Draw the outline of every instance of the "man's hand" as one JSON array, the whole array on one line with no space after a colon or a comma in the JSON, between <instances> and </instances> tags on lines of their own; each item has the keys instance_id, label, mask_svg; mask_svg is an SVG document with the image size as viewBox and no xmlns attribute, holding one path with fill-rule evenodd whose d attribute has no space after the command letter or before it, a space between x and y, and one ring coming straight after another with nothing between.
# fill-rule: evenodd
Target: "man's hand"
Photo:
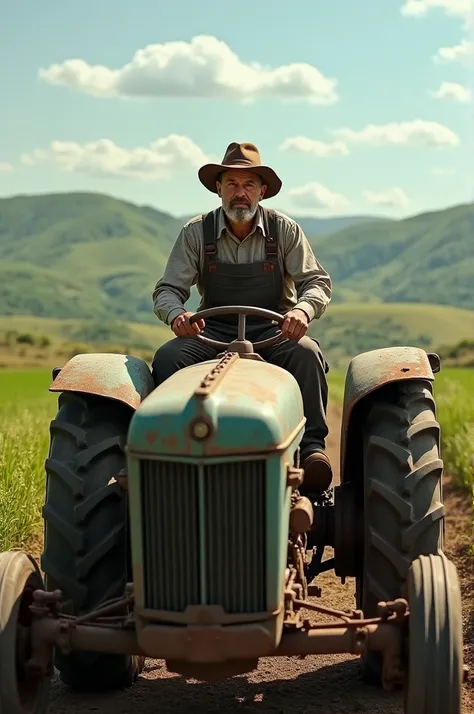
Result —
<instances>
[{"instance_id":1,"label":"man's hand","mask_svg":"<svg viewBox=\"0 0 474 714\"><path fill-rule=\"evenodd\" d=\"M198 320L192 324L190 324L189 319L195 313L189 312L185 312L175 318L172 322L170 326L172 330L177 337L192 337L201 332L205 325L205 323L203 319Z\"/></svg>"},{"instance_id":2,"label":"man's hand","mask_svg":"<svg viewBox=\"0 0 474 714\"><path fill-rule=\"evenodd\" d=\"M298 340L304 336L308 328L309 321L308 316L303 310L295 309L286 313L284 322L281 328L283 335L289 339Z\"/></svg>"}]
</instances>

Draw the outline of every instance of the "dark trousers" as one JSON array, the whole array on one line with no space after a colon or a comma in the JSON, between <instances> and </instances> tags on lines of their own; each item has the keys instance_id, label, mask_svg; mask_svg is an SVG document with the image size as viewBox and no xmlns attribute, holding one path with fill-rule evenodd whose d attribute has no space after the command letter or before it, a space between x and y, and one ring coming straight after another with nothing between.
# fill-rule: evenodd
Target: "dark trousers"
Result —
<instances>
[{"instance_id":1,"label":"dark trousers","mask_svg":"<svg viewBox=\"0 0 474 714\"><path fill-rule=\"evenodd\" d=\"M324 449L328 430L326 415L328 396L328 388L326 376L328 366L316 341L305 335L300 341L288 340L258 351L264 360L285 369L293 375L299 385L303 400L306 423L305 433L300 445L302 461L315 449ZM156 387L179 369L207 360L215 359L222 350L218 350L202 343L194 338L175 338L159 347L152 362L152 373ZM235 338L235 331L231 337L227 334L208 329L207 323L203 335L226 342ZM246 338L256 341L270 337L273 331L271 329Z\"/></svg>"}]
</instances>

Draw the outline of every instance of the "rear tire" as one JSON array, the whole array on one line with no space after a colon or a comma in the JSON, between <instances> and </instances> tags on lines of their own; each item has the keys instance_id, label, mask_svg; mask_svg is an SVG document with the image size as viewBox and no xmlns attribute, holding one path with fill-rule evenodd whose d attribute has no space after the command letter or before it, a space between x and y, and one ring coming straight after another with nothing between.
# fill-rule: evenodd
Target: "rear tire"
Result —
<instances>
[{"instance_id":1,"label":"rear tire","mask_svg":"<svg viewBox=\"0 0 474 714\"><path fill-rule=\"evenodd\" d=\"M378 616L377 607L379 601L390 601L402 596L411 564L420 555L439 554L443 545L444 511L441 482L443 463L440 457L440 428L436 418L436 410L431 383L426 380L416 380L389 387L385 392L386 398L373 404L364 426L363 440L364 452L364 547L362 572L357 581L356 595L358 606L368 618ZM370 652L362 661L362 678L369 683L379 685L381 681L382 658L379 652Z\"/></svg>"},{"instance_id":2,"label":"rear tire","mask_svg":"<svg viewBox=\"0 0 474 714\"><path fill-rule=\"evenodd\" d=\"M126 495L116 482L110 482L126 464L124 450L131 413L124 405L98 397L64 393L59 396L59 410L50 427L51 438L50 451L45 466L47 474L46 501L43 509L45 542L42 564L47 590L59 589L63 591L65 609L69 614L80 615L96 608L107 599L124 596L129 573L128 519ZM131 686L143 667L143 658L128 655L80 652L65 654L56 649L54 663L64 683L76 689L94 691L110 690Z\"/></svg>"}]
</instances>

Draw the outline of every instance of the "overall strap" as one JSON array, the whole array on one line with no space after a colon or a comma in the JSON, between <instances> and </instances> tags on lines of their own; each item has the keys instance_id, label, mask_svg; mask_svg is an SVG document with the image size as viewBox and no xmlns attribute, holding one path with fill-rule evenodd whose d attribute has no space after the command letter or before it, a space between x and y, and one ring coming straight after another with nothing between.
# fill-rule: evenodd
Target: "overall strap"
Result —
<instances>
[{"instance_id":1,"label":"overall strap","mask_svg":"<svg viewBox=\"0 0 474 714\"><path fill-rule=\"evenodd\" d=\"M211 211L206 214L202 214L204 242L204 253L206 258L208 257L215 256L217 252L217 244L216 246L217 238L216 213L215 211Z\"/></svg>"},{"instance_id":2,"label":"overall strap","mask_svg":"<svg viewBox=\"0 0 474 714\"><path fill-rule=\"evenodd\" d=\"M265 247L267 259L274 261L278 254L278 232L276 216L274 209L262 208L266 233Z\"/></svg>"},{"instance_id":3,"label":"overall strap","mask_svg":"<svg viewBox=\"0 0 474 714\"><path fill-rule=\"evenodd\" d=\"M266 235L265 244L266 255L267 259L274 261L278 254L278 233L276 215L274 209L263 208L263 217ZM216 255L217 251L217 236L216 211L211 211L206 214L202 214L204 245L204 253L207 258Z\"/></svg>"}]
</instances>

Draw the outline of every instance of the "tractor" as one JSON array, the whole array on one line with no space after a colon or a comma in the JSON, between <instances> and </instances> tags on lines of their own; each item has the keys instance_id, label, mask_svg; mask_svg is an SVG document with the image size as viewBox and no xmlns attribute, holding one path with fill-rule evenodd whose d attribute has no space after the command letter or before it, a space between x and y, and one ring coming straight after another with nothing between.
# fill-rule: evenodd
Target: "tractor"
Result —
<instances>
[{"instance_id":1,"label":"tractor","mask_svg":"<svg viewBox=\"0 0 474 714\"><path fill-rule=\"evenodd\" d=\"M165 660L167 669L186 678L213 681L252 672L262 658L341 653L359 655L362 679L391 691L403 689L405 714L460 714L463 673L463 644L460 588L456 568L443 552L444 517L440 433L433 393L434 374L440 370L439 356L414 347L390 347L362 353L351 360L346 375L341 434L340 483L311 492L306 490L298 450L305 426L302 397L296 380L285 369L266 363L258 353L264 342L253 344L246 338L246 315L263 317L281 326L284 318L273 311L237 305L199 311L190 320L225 314L238 314L237 338L228 343L212 342L220 351L216 359L184 368L155 388L148 364L138 357L116 354L78 354L53 372L50 391L58 393L58 411L50 426L50 449L45 463L44 548L40 565L23 550L0 554L0 714L46 714L54 667L64 683L77 690L102 691L132 686L149 658ZM317 577L331 569L340 580L355 579L355 601L352 610L327 608ZM279 328L270 342L284 339Z\"/></svg>"}]
</instances>

